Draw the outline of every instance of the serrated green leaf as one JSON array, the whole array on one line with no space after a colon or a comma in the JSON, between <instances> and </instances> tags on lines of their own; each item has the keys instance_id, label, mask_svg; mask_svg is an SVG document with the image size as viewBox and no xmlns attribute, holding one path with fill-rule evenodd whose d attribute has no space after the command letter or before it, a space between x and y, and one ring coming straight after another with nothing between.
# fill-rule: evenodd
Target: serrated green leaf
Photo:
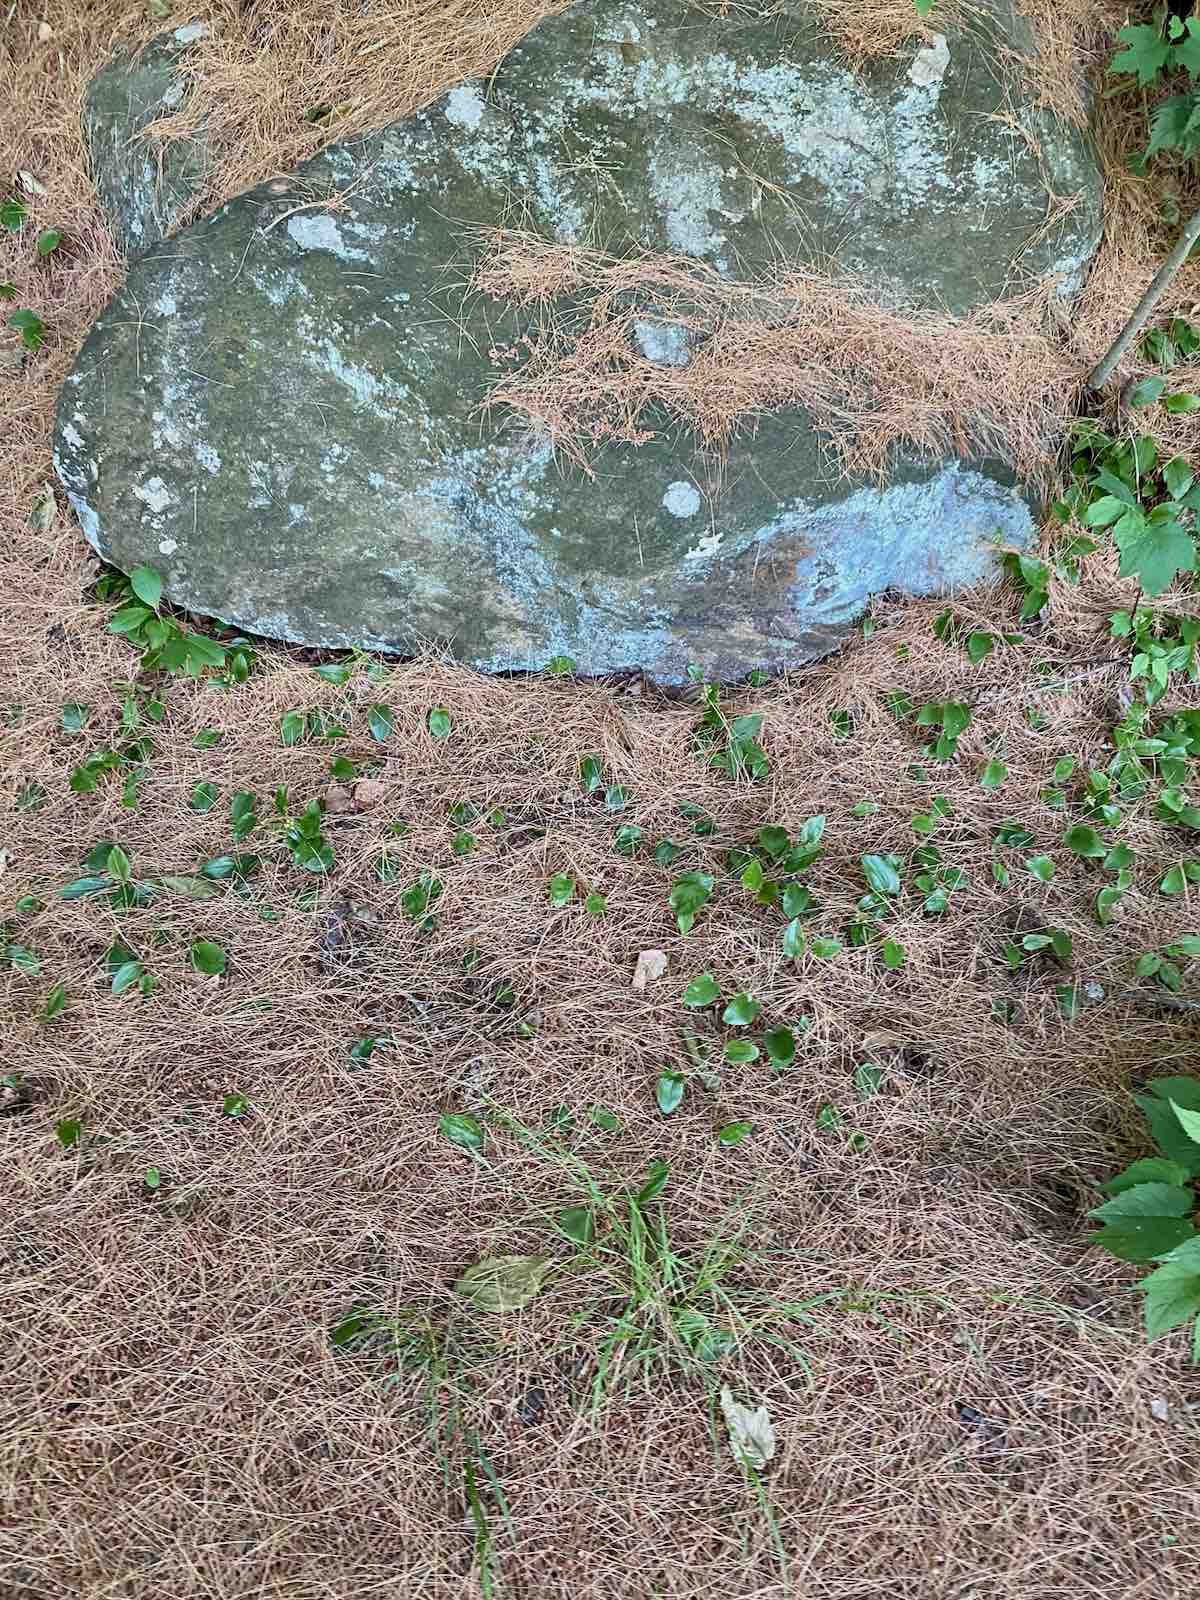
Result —
<instances>
[{"instance_id":1,"label":"serrated green leaf","mask_svg":"<svg viewBox=\"0 0 1200 1600\"><path fill-rule=\"evenodd\" d=\"M1170 48L1158 26L1132 25L1120 29L1116 37L1125 45L1125 49L1114 56L1108 68L1110 75L1134 74L1140 87L1148 86L1163 72L1170 58Z\"/></svg>"},{"instance_id":2,"label":"serrated green leaf","mask_svg":"<svg viewBox=\"0 0 1200 1600\"><path fill-rule=\"evenodd\" d=\"M1154 597L1165 591L1179 572L1192 572L1196 564L1196 550L1190 533L1178 522L1170 518L1155 522L1129 512L1114 528L1114 540L1121 553L1120 576L1139 578L1145 593Z\"/></svg>"},{"instance_id":3,"label":"serrated green leaf","mask_svg":"<svg viewBox=\"0 0 1200 1600\"><path fill-rule=\"evenodd\" d=\"M1177 1217L1189 1215L1195 1208L1195 1197L1190 1187L1153 1181L1136 1185L1119 1193L1101 1205L1089 1211L1088 1216L1107 1222L1129 1217Z\"/></svg>"},{"instance_id":4,"label":"serrated green leaf","mask_svg":"<svg viewBox=\"0 0 1200 1600\"><path fill-rule=\"evenodd\" d=\"M1145 1292L1144 1319L1148 1338L1154 1339L1178 1327L1200 1313L1200 1271L1183 1265L1167 1263L1148 1275L1139 1287Z\"/></svg>"},{"instance_id":5,"label":"serrated green leaf","mask_svg":"<svg viewBox=\"0 0 1200 1600\"><path fill-rule=\"evenodd\" d=\"M1089 1236L1089 1243L1100 1246L1121 1260L1138 1263L1148 1262L1165 1253L1194 1236L1194 1228L1186 1217L1127 1217L1108 1224L1098 1232Z\"/></svg>"},{"instance_id":6,"label":"serrated green leaf","mask_svg":"<svg viewBox=\"0 0 1200 1600\"><path fill-rule=\"evenodd\" d=\"M1200 1148L1200 1112L1191 1109L1173 1100L1168 1100L1169 1104L1185 1134Z\"/></svg>"},{"instance_id":7,"label":"serrated green leaf","mask_svg":"<svg viewBox=\"0 0 1200 1600\"><path fill-rule=\"evenodd\" d=\"M1154 1181L1177 1187L1186 1183L1189 1174L1180 1164L1164 1157L1150 1157L1138 1160L1104 1185L1104 1191L1112 1196L1140 1184Z\"/></svg>"}]
</instances>

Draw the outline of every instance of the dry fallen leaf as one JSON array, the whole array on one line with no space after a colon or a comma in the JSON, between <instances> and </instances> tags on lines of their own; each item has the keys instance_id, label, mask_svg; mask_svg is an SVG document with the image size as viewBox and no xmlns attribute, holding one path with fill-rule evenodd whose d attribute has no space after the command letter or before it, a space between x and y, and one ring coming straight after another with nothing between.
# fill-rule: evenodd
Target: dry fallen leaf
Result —
<instances>
[{"instance_id":1,"label":"dry fallen leaf","mask_svg":"<svg viewBox=\"0 0 1200 1600\"><path fill-rule=\"evenodd\" d=\"M552 1263L545 1257L499 1255L482 1259L464 1272L455 1285L455 1293L470 1301L479 1309L487 1312L500 1313L522 1308L537 1295Z\"/></svg>"},{"instance_id":2,"label":"dry fallen leaf","mask_svg":"<svg viewBox=\"0 0 1200 1600\"><path fill-rule=\"evenodd\" d=\"M639 952L632 982L633 989L641 991L645 990L648 983L662 977L667 970L668 960L666 953L657 949L647 949Z\"/></svg>"},{"instance_id":3,"label":"dry fallen leaf","mask_svg":"<svg viewBox=\"0 0 1200 1600\"><path fill-rule=\"evenodd\" d=\"M752 1409L735 1401L729 1388L725 1386L721 1389L720 1402L732 1449L737 1460L757 1471L762 1471L774 1456L776 1445L774 1431L767 1409L762 1404Z\"/></svg>"},{"instance_id":4,"label":"dry fallen leaf","mask_svg":"<svg viewBox=\"0 0 1200 1600\"><path fill-rule=\"evenodd\" d=\"M386 782L376 779L364 778L358 780L354 787L353 796L356 807L360 810L369 810L385 800L391 788Z\"/></svg>"},{"instance_id":5,"label":"dry fallen leaf","mask_svg":"<svg viewBox=\"0 0 1200 1600\"><path fill-rule=\"evenodd\" d=\"M49 42L54 36L54 31L47 21L43 21L38 24L37 37L39 42L44 43Z\"/></svg>"},{"instance_id":6,"label":"dry fallen leaf","mask_svg":"<svg viewBox=\"0 0 1200 1600\"><path fill-rule=\"evenodd\" d=\"M347 787L335 784L326 791L325 800L325 809L328 814L337 814L352 811L356 809L354 793Z\"/></svg>"},{"instance_id":7,"label":"dry fallen leaf","mask_svg":"<svg viewBox=\"0 0 1200 1600\"><path fill-rule=\"evenodd\" d=\"M1166 1422L1169 1418L1169 1403L1164 1397L1154 1397L1149 1402L1149 1409L1152 1416L1157 1420Z\"/></svg>"},{"instance_id":8,"label":"dry fallen leaf","mask_svg":"<svg viewBox=\"0 0 1200 1600\"><path fill-rule=\"evenodd\" d=\"M35 533L44 534L50 530L55 516L56 504L53 488L49 483L43 483L40 491L33 503L30 516L30 521Z\"/></svg>"}]
</instances>

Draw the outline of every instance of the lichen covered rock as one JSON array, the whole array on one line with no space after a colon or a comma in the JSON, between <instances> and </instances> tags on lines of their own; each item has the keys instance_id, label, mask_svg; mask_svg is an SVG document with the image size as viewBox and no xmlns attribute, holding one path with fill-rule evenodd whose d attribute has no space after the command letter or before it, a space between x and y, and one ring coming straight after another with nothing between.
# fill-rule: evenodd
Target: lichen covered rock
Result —
<instances>
[{"instance_id":1,"label":"lichen covered rock","mask_svg":"<svg viewBox=\"0 0 1200 1600\"><path fill-rule=\"evenodd\" d=\"M464 295L481 227L513 222L561 243L680 253L729 277L748 278L786 259L853 270L886 302L970 310L1034 269L1076 284L1096 237L1098 184L1087 140L1016 97L1020 80L998 76L998 43L1020 39L1007 3L970 36L922 46L857 78L828 45L815 7L795 0L780 17L715 19L673 0L591 0L538 27L486 84L463 84L406 123L328 150L287 179L261 185L134 262L127 284L96 325L61 396L56 461L89 539L117 566L155 565L171 599L258 632L311 643L406 650L436 640L482 668L526 668L567 653L587 672L636 663L672 681L694 662L723 677L809 659L835 645L872 594L891 587L924 594L979 581L995 570L997 544L1029 542L1031 511L1004 462L895 460L883 486L832 477L822 437L801 411L778 412L735 440L724 463L710 461L685 438L607 447L587 474L555 459L543 435L482 405L498 374L496 352L516 348L536 330L537 312ZM633 332L647 360L677 368L694 359L694 333L647 314ZM1045 231L1047 185L1084 196L1055 233ZM987 115L1002 90L1039 152Z\"/></svg>"}]
</instances>

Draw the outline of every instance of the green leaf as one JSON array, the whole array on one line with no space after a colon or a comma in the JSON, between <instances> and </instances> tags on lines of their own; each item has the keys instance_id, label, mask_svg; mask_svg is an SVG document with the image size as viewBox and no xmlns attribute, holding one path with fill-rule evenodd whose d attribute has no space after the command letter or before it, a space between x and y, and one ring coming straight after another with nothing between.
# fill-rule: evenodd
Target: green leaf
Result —
<instances>
[{"instance_id":1,"label":"green leaf","mask_svg":"<svg viewBox=\"0 0 1200 1600\"><path fill-rule=\"evenodd\" d=\"M1156 522L1130 513L1114 528L1114 539L1121 553L1120 576L1138 578L1147 594L1155 597L1165 590L1179 572L1192 572L1196 564L1196 551L1191 537L1179 522L1169 518Z\"/></svg>"},{"instance_id":2,"label":"green leaf","mask_svg":"<svg viewBox=\"0 0 1200 1600\"><path fill-rule=\"evenodd\" d=\"M792 959L798 959L803 956L807 943L807 937L804 931L801 920L797 917L788 922L784 930L782 941L782 951L785 956Z\"/></svg>"},{"instance_id":3,"label":"green leaf","mask_svg":"<svg viewBox=\"0 0 1200 1600\"><path fill-rule=\"evenodd\" d=\"M61 1015L67 1006L68 1000L67 992L63 983L59 982L51 987L38 1017L39 1022L48 1022Z\"/></svg>"},{"instance_id":4,"label":"green leaf","mask_svg":"<svg viewBox=\"0 0 1200 1600\"><path fill-rule=\"evenodd\" d=\"M777 825L767 825L760 829L758 835L758 843L765 852L775 860L787 851L790 841L787 830Z\"/></svg>"},{"instance_id":5,"label":"green leaf","mask_svg":"<svg viewBox=\"0 0 1200 1600\"><path fill-rule=\"evenodd\" d=\"M89 706L76 702L63 703L60 719L63 732L79 732L87 722L90 710Z\"/></svg>"},{"instance_id":6,"label":"green leaf","mask_svg":"<svg viewBox=\"0 0 1200 1600\"><path fill-rule=\"evenodd\" d=\"M1166 381L1160 377L1148 377L1135 384L1129 392L1128 403L1134 407L1143 407L1158 403L1166 389Z\"/></svg>"},{"instance_id":7,"label":"green leaf","mask_svg":"<svg viewBox=\"0 0 1200 1600\"><path fill-rule=\"evenodd\" d=\"M1139 1184L1155 1181L1174 1186L1183 1185L1189 1176L1188 1172L1178 1163L1163 1157L1151 1157L1139 1159L1103 1186L1107 1194L1118 1194Z\"/></svg>"},{"instance_id":8,"label":"green leaf","mask_svg":"<svg viewBox=\"0 0 1200 1600\"><path fill-rule=\"evenodd\" d=\"M1172 1100L1168 1102L1185 1134L1200 1148L1200 1113Z\"/></svg>"},{"instance_id":9,"label":"green leaf","mask_svg":"<svg viewBox=\"0 0 1200 1600\"><path fill-rule=\"evenodd\" d=\"M657 844L653 853L655 862L662 867L669 867L677 860L682 848L670 839L664 839Z\"/></svg>"},{"instance_id":10,"label":"green leaf","mask_svg":"<svg viewBox=\"0 0 1200 1600\"><path fill-rule=\"evenodd\" d=\"M1070 828L1064 836L1064 844L1074 853L1083 858L1099 859L1106 856L1108 848L1095 828L1081 823Z\"/></svg>"},{"instance_id":11,"label":"green leaf","mask_svg":"<svg viewBox=\"0 0 1200 1600\"><path fill-rule=\"evenodd\" d=\"M36 250L39 257L46 258L59 248L63 240L64 235L59 229L49 228L39 232L36 243Z\"/></svg>"},{"instance_id":12,"label":"green leaf","mask_svg":"<svg viewBox=\"0 0 1200 1600\"><path fill-rule=\"evenodd\" d=\"M842 946L841 940L835 936L817 936L812 940L811 947L812 954L819 959L832 959L841 952Z\"/></svg>"},{"instance_id":13,"label":"green leaf","mask_svg":"<svg viewBox=\"0 0 1200 1600\"><path fill-rule=\"evenodd\" d=\"M580 782L586 793L594 793L603 786L603 766L600 756L596 754L586 754L581 758L579 766Z\"/></svg>"},{"instance_id":14,"label":"green leaf","mask_svg":"<svg viewBox=\"0 0 1200 1600\"><path fill-rule=\"evenodd\" d=\"M575 1243L585 1246L591 1243L594 1237L595 1229L593 1214L587 1206L575 1206L564 1209L557 1218L557 1226L564 1235Z\"/></svg>"},{"instance_id":15,"label":"green leaf","mask_svg":"<svg viewBox=\"0 0 1200 1600\"><path fill-rule=\"evenodd\" d=\"M19 332L24 346L35 353L40 349L44 341L45 326L41 318L31 309L19 309L11 314L8 319L8 326Z\"/></svg>"},{"instance_id":16,"label":"green leaf","mask_svg":"<svg viewBox=\"0 0 1200 1600\"><path fill-rule=\"evenodd\" d=\"M566 655L555 655L545 665L543 670L551 675L560 676L572 675L576 670L577 664L574 658Z\"/></svg>"},{"instance_id":17,"label":"green leaf","mask_svg":"<svg viewBox=\"0 0 1200 1600\"><path fill-rule=\"evenodd\" d=\"M283 746L293 746L297 744L304 738L307 728L307 717L304 712L296 709L291 709L284 713L280 722L280 738Z\"/></svg>"},{"instance_id":18,"label":"green leaf","mask_svg":"<svg viewBox=\"0 0 1200 1600\"><path fill-rule=\"evenodd\" d=\"M59 1144L65 1149L74 1148L80 1141L84 1126L79 1118L66 1118L60 1120L56 1123L55 1132Z\"/></svg>"},{"instance_id":19,"label":"green leaf","mask_svg":"<svg viewBox=\"0 0 1200 1600\"><path fill-rule=\"evenodd\" d=\"M619 1119L609 1110L602 1106L593 1106L589 1112L589 1117L597 1126L608 1132L614 1132L619 1130L621 1126Z\"/></svg>"},{"instance_id":20,"label":"green leaf","mask_svg":"<svg viewBox=\"0 0 1200 1600\"><path fill-rule=\"evenodd\" d=\"M111 979L111 990L114 995L122 994L140 980L144 972L144 968L141 962L135 959L131 959L123 962L113 971Z\"/></svg>"},{"instance_id":21,"label":"green leaf","mask_svg":"<svg viewBox=\"0 0 1200 1600\"><path fill-rule=\"evenodd\" d=\"M143 1176L143 1185L146 1190L152 1193L161 1189L162 1177L160 1168L154 1165L146 1166Z\"/></svg>"},{"instance_id":22,"label":"green leaf","mask_svg":"<svg viewBox=\"0 0 1200 1600\"><path fill-rule=\"evenodd\" d=\"M238 1092L229 1092L223 1097L222 1106L222 1115L235 1119L240 1119L246 1116L250 1108L248 1097Z\"/></svg>"},{"instance_id":23,"label":"green leaf","mask_svg":"<svg viewBox=\"0 0 1200 1600\"><path fill-rule=\"evenodd\" d=\"M74 880L59 890L59 897L68 901L82 898L114 888L113 880L105 876L87 876Z\"/></svg>"},{"instance_id":24,"label":"green leaf","mask_svg":"<svg viewBox=\"0 0 1200 1600\"><path fill-rule=\"evenodd\" d=\"M606 914L607 906L607 898L605 894L597 892L590 892L584 900L584 909L587 914L594 916L601 916Z\"/></svg>"},{"instance_id":25,"label":"green leaf","mask_svg":"<svg viewBox=\"0 0 1200 1600\"><path fill-rule=\"evenodd\" d=\"M723 1054L726 1061L735 1064L744 1064L756 1060L760 1054L757 1046L749 1040L741 1039L732 1039L725 1044Z\"/></svg>"},{"instance_id":26,"label":"green leaf","mask_svg":"<svg viewBox=\"0 0 1200 1600\"><path fill-rule=\"evenodd\" d=\"M694 924L696 913L709 899L714 883L712 875L697 871L688 871L675 880L669 895L669 905L676 915L676 921L680 932L686 934Z\"/></svg>"},{"instance_id":27,"label":"green leaf","mask_svg":"<svg viewBox=\"0 0 1200 1600\"><path fill-rule=\"evenodd\" d=\"M1200 396L1189 393L1176 393L1166 396L1164 403L1164 409L1171 414L1187 414L1200 410Z\"/></svg>"},{"instance_id":28,"label":"green leaf","mask_svg":"<svg viewBox=\"0 0 1200 1600\"><path fill-rule=\"evenodd\" d=\"M1105 1222L1130 1217L1179 1217L1189 1215L1195 1208L1195 1197L1191 1188L1183 1185L1173 1185L1155 1181L1136 1185L1124 1190L1089 1212L1089 1216Z\"/></svg>"},{"instance_id":29,"label":"green leaf","mask_svg":"<svg viewBox=\"0 0 1200 1600\"><path fill-rule=\"evenodd\" d=\"M748 1026L756 1020L761 1010L761 1004L746 992L743 991L732 998L726 1006L722 1015L722 1021L731 1026Z\"/></svg>"},{"instance_id":30,"label":"green leaf","mask_svg":"<svg viewBox=\"0 0 1200 1600\"><path fill-rule=\"evenodd\" d=\"M668 1181L670 1170L669 1163L660 1157L651 1162L646 1180L636 1193L634 1199L637 1206L642 1207L658 1196Z\"/></svg>"},{"instance_id":31,"label":"green leaf","mask_svg":"<svg viewBox=\"0 0 1200 1600\"><path fill-rule=\"evenodd\" d=\"M1100 1246L1121 1260L1139 1263L1148 1262L1164 1254L1194 1236L1195 1230L1187 1218L1154 1216L1125 1218L1109 1224L1098 1232L1089 1236L1088 1242Z\"/></svg>"},{"instance_id":32,"label":"green leaf","mask_svg":"<svg viewBox=\"0 0 1200 1600\"><path fill-rule=\"evenodd\" d=\"M440 1133L453 1144L474 1153L481 1151L484 1145L485 1135L483 1126L475 1116L467 1113L444 1113L439 1119L438 1128Z\"/></svg>"},{"instance_id":33,"label":"green leaf","mask_svg":"<svg viewBox=\"0 0 1200 1600\"><path fill-rule=\"evenodd\" d=\"M1144 1319L1148 1338L1154 1339L1182 1325L1200 1312L1200 1270L1182 1264L1166 1263L1145 1278L1140 1287L1145 1292Z\"/></svg>"},{"instance_id":34,"label":"green leaf","mask_svg":"<svg viewBox=\"0 0 1200 1600\"><path fill-rule=\"evenodd\" d=\"M996 647L997 641L995 636L989 632L981 631L973 631L966 637L966 651L970 660L974 664L980 664Z\"/></svg>"},{"instance_id":35,"label":"green leaf","mask_svg":"<svg viewBox=\"0 0 1200 1600\"><path fill-rule=\"evenodd\" d=\"M442 706L435 706L428 711L427 720L428 731L432 737L443 739L450 736L452 729L452 722L449 710Z\"/></svg>"},{"instance_id":36,"label":"green leaf","mask_svg":"<svg viewBox=\"0 0 1200 1600\"><path fill-rule=\"evenodd\" d=\"M1047 883L1051 881L1055 874L1055 865L1052 859L1045 855L1039 855L1027 859L1025 864L1030 873L1040 882Z\"/></svg>"},{"instance_id":37,"label":"green leaf","mask_svg":"<svg viewBox=\"0 0 1200 1600\"><path fill-rule=\"evenodd\" d=\"M753 1124L748 1121L737 1121L727 1123L718 1129L716 1134L717 1142L724 1147L733 1147L741 1143L753 1130Z\"/></svg>"},{"instance_id":38,"label":"green leaf","mask_svg":"<svg viewBox=\"0 0 1200 1600\"><path fill-rule=\"evenodd\" d=\"M144 604L157 611L161 601L162 591L162 579L156 570L144 565L134 567L129 576L130 585L133 592Z\"/></svg>"},{"instance_id":39,"label":"green leaf","mask_svg":"<svg viewBox=\"0 0 1200 1600\"><path fill-rule=\"evenodd\" d=\"M790 919L800 917L815 910L817 905L815 897L807 886L795 883L785 885L782 896L782 909L785 916Z\"/></svg>"},{"instance_id":40,"label":"green leaf","mask_svg":"<svg viewBox=\"0 0 1200 1600\"><path fill-rule=\"evenodd\" d=\"M633 824L624 824L615 831L614 838L614 848L620 853L628 857L633 857L642 840L643 834L641 827Z\"/></svg>"},{"instance_id":41,"label":"green leaf","mask_svg":"<svg viewBox=\"0 0 1200 1600\"><path fill-rule=\"evenodd\" d=\"M1139 87L1148 86L1165 68L1170 57L1170 47L1163 38L1159 26L1134 25L1121 28L1116 37L1127 47L1113 57L1108 69L1110 75L1135 73Z\"/></svg>"},{"instance_id":42,"label":"green leaf","mask_svg":"<svg viewBox=\"0 0 1200 1600\"><path fill-rule=\"evenodd\" d=\"M28 209L24 201L18 195L13 195L0 202L0 226L10 232L18 232L28 218Z\"/></svg>"},{"instance_id":43,"label":"green leaf","mask_svg":"<svg viewBox=\"0 0 1200 1600\"><path fill-rule=\"evenodd\" d=\"M548 882L547 889L551 905L556 908L564 907L573 897L575 892L575 880L571 875L563 873L552 876Z\"/></svg>"},{"instance_id":44,"label":"green leaf","mask_svg":"<svg viewBox=\"0 0 1200 1600\"><path fill-rule=\"evenodd\" d=\"M682 1004L692 1008L701 1008L712 1004L720 998L720 990L715 980L710 973L703 973L692 980L683 991Z\"/></svg>"},{"instance_id":45,"label":"green leaf","mask_svg":"<svg viewBox=\"0 0 1200 1600\"><path fill-rule=\"evenodd\" d=\"M1164 465L1163 476L1168 492L1173 499L1179 500L1186 494L1195 480L1195 472L1184 457L1175 457Z\"/></svg>"},{"instance_id":46,"label":"green leaf","mask_svg":"<svg viewBox=\"0 0 1200 1600\"><path fill-rule=\"evenodd\" d=\"M1001 786L1010 773L1006 764L999 759L993 757L985 764L980 777L980 786L988 790L994 790Z\"/></svg>"},{"instance_id":47,"label":"green leaf","mask_svg":"<svg viewBox=\"0 0 1200 1600\"><path fill-rule=\"evenodd\" d=\"M455 1294L472 1304L476 1309L491 1314L501 1314L522 1308L536 1297L552 1264L548 1258L537 1256L497 1255L480 1260L464 1272L453 1286Z\"/></svg>"},{"instance_id":48,"label":"green leaf","mask_svg":"<svg viewBox=\"0 0 1200 1600\"><path fill-rule=\"evenodd\" d=\"M195 969L207 975L218 975L226 970L226 951L218 944L212 941L200 940L192 943L190 951L191 963Z\"/></svg>"},{"instance_id":49,"label":"green leaf","mask_svg":"<svg viewBox=\"0 0 1200 1600\"><path fill-rule=\"evenodd\" d=\"M899 873L890 858L879 855L867 854L860 858L864 876L868 885L875 893L892 896L900 893L901 883Z\"/></svg>"},{"instance_id":50,"label":"green leaf","mask_svg":"<svg viewBox=\"0 0 1200 1600\"><path fill-rule=\"evenodd\" d=\"M205 813L211 809L216 802L218 795L217 787L211 782L200 782L195 785L191 792L189 803L192 810L198 813Z\"/></svg>"},{"instance_id":51,"label":"green leaf","mask_svg":"<svg viewBox=\"0 0 1200 1600\"><path fill-rule=\"evenodd\" d=\"M377 742L384 743L391 737L394 725L393 713L390 707L382 703L375 703L370 706L368 712L368 725L371 736Z\"/></svg>"},{"instance_id":52,"label":"green leaf","mask_svg":"<svg viewBox=\"0 0 1200 1600\"><path fill-rule=\"evenodd\" d=\"M763 1045L770 1061L777 1067L786 1067L794 1061L796 1053L796 1040L793 1031L785 1026L779 1026L767 1032L763 1039Z\"/></svg>"},{"instance_id":53,"label":"green leaf","mask_svg":"<svg viewBox=\"0 0 1200 1600\"><path fill-rule=\"evenodd\" d=\"M679 1073L665 1070L657 1079L655 1091L656 1104L663 1115L668 1115L677 1110L684 1096L685 1078Z\"/></svg>"},{"instance_id":54,"label":"green leaf","mask_svg":"<svg viewBox=\"0 0 1200 1600\"><path fill-rule=\"evenodd\" d=\"M1182 865L1176 865L1169 870L1159 884L1159 891L1164 895L1169 896L1183 892L1187 886L1188 878Z\"/></svg>"}]
</instances>

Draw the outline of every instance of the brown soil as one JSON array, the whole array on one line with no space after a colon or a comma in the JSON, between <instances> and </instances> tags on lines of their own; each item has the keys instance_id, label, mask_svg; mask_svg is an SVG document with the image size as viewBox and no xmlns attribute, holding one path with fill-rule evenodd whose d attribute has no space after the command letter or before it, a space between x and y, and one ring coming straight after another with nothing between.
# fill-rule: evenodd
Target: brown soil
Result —
<instances>
[{"instance_id":1,"label":"brown soil","mask_svg":"<svg viewBox=\"0 0 1200 1600\"><path fill-rule=\"evenodd\" d=\"M1102 554L1027 627L1010 593L959 597L961 625L1022 635L978 666L932 631L937 605L878 603L872 635L822 666L729 698L730 711L762 711L771 771L761 783L730 783L695 753L696 706L663 697L634 673L615 683L487 679L429 657L331 686L298 654L264 646L248 683L228 689L174 679L143 687L165 704L135 809L111 776L90 796L68 787L81 760L115 741L135 659L92 596L95 562L66 512L34 527L55 389L122 271L85 174L77 121L80 87L116 40L159 30L142 1L42 0L7 20L0 149L42 183L30 226L63 228L68 246L31 266L28 234L0 234L0 270L51 329L43 353L3 373L6 425L0 444L1 911L6 937L36 957L0 972L0 1012L17 1085L0 1106L5 1372L0 1398L0 1596L171 1597L751 1596L1172 1600L1195 1587L1199 1388L1182 1337L1144 1346L1129 1270L1087 1248L1083 1215L1113 1167L1142 1148L1129 1089L1154 1072L1196 1070L1198 1018L1132 975L1137 954L1197 930L1194 903L1155 888L1181 845L1141 806L1121 831L1138 852L1137 884L1108 930L1091 913L1098 873L1060 845L1066 817L1044 795L1059 757L1103 769L1129 681L1106 617L1133 596ZM341 135L391 118L492 61L546 6L215 2L171 10L222 24L197 65L197 94L238 136L211 203ZM741 1339L716 1376L773 1416L779 1451L757 1487L730 1457L710 1392L652 1303L642 1319L675 1359L646 1378L628 1358L595 1404L598 1353L624 1301L598 1267L578 1267L550 1219L581 1198L563 1147L617 1195L663 1156L672 1170L657 1206L685 1258L734 1233L748 1257L727 1279L737 1305L761 1297L761 1330L712 1310ZM778 916L757 906L719 861L763 825L827 815L827 844L809 879L823 907L813 931L844 929L863 890L861 854L910 850L935 793L950 803L934 842L970 879L937 918L909 891L889 928L908 956L893 973L869 950L785 962ZM1065 386L1112 335L1168 235L1149 189L1121 169L1143 110L1110 100L1101 113L1111 181L1109 238L1061 361ZM664 1120L652 1097L663 1064L692 1070L683 1028L724 1037L678 1004L686 980L705 970L805 1032L792 1070L729 1065ZM231 850L229 799L255 789L264 825L241 846L264 857L247 889L116 913L101 898L59 898L97 840L120 841L138 877L188 873ZM327 821L336 864L316 899L269 821L275 785L300 804L329 792L331 755L358 760L373 783ZM457 1307L451 1288L466 1264L498 1252L551 1254L563 1267L526 1311L490 1318ZM374 1348L335 1350L328 1333L355 1304L425 1318L449 1364L432 1382ZM671 871L612 848L621 820L684 846L677 866L713 869L718 889L685 939L666 908ZM956 761L933 768L885 703L891 691L975 707ZM1004 965L1006 939L1041 925L1073 934L1074 962ZM317 705L338 712L349 738L283 747L281 714ZM160 979L155 995L111 994L104 955L119 939ZM1076 17L1100 61L1120 7L1041 7L1065 41ZM577 762L592 751L633 798L620 817L580 789ZM434 931L418 932L399 897L423 869L445 881ZM546 879L563 871L608 897L604 917L548 906ZM451 1109L491 1120L483 1165L437 1133ZM457 858L449 806L462 799L506 813ZM861 42L902 38L909 0L879 0ZM203 979L187 960L196 938L225 947L227 973ZM640 994L631 987L638 951L663 949L669 971ZM335 127L315 130L301 112L319 101L354 103ZM993 827L1019 819L1036 845L997 848ZM868 1061L885 1069L879 1095L862 1100L853 1073ZM743 1144L723 1150L714 1130L735 1119L754 1124ZM394 713L385 743L367 734L368 705ZM1035 849L1058 863L1050 885L1023 870ZM992 754L1010 769L997 793L978 784ZM432 705L451 708L451 738L426 732ZM36 1020L55 983L70 997L56 1020ZM829 3L847 38L866 9ZM89 707L83 732L63 732L62 707ZM220 791L207 814L188 804L199 781ZM54 1128L73 1117L85 1136L67 1151ZM698 806L715 827L699 837L679 806ZM349 1048L368 1035L389 1039L360 1063ZM228 1093L249 1098L245 1118L220 1115ZM611 1108L618 1132L587 1121L592 1106ZM1172 304L1192 309L1194 272ZM1184 417L1173 447L1196 451ZM1186 684L1163 707L1197 703Z\"/></svg>"}]
</instances>

